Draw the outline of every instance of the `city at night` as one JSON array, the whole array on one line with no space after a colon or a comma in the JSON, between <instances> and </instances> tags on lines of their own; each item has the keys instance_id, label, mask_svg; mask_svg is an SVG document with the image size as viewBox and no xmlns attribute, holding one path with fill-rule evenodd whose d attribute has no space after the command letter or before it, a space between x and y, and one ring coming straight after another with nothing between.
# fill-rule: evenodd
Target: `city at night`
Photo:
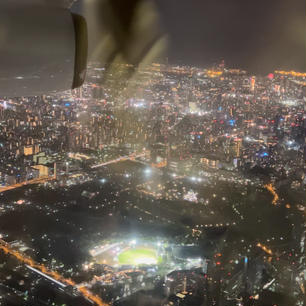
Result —
<instances>
[{"instance_id":1,"label":"city at night","mask_svg":"<svg viewBox=\"0 0 306 306\"><path fill-rule=\"evenodd\" d=\"M266 6L262 1L238 8L240 1L236 1L229 13L241 22L241 30L235 23L226 30L226 21L212 20L211 14L225 16L229 3L222 0L218 5L208 1L177 5L175 16L175 1L131 1L130 5L106 1L65 1L59 6L35 5L18 12L17 4L3 6L3 10L23 20L20 27L6 21L5 14L0 13L0 52L1 59L0 88L0 305L33 306L298 306L305 305L306 270L305 266L306 146L306 77L305 58L301 58L306 45L299 47L300 22L305 25L305 12L293 8L278 11L285 20L297 20L295 48L288 48L289 36L275 37L266 45L274 29L263 35L260 47L253 27L244 28L250 18L260 26L274 17L274 2ZM14 47L19 48L31 31L35 32L31 47L25 47L20 57ZM22 33L18 44L6 38L2 28L12 33ZM53 11L60 27L46 27L48 20L53 20ZM57 34L59 42L50 48L45 44ZM94 10L102 14L104 23L93 19ZM250 36L244 49L240 47L246 34ZM231 40L225 38L230 31L236 31ZM210 21L214 40L206 27ZM35 24L36 16L46 29ZM205 28L202 36L196 26ZM45 39L50 30L50 39Z\"/></svg>"}]
</instances>

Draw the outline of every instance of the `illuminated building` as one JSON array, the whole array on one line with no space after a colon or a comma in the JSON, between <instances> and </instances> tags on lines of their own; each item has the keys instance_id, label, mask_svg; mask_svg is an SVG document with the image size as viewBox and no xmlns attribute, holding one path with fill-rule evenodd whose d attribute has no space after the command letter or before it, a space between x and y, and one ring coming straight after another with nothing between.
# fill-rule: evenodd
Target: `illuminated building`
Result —
<instances>
[{"instance_id":1,"label":"illuminated building","mask_svg":"<svg viewBox=\"0 0 306 306\"><path fill-rule=\"evenodd\" d=\"M280 92L280 85L276 84L275 86L274 84L274 90L279 96Z\"/></svg>"},{"instance_id":2,"label":"illuminated building","mask_svg":"<svg viewBox=\"0 0 306 306\"><path fill-rule=\"evenodd\" d=\"M40 152L40 148L38 144L37 143L34 147L34 154L36 154Z\"/></svg>"},{"instance_id":3,"label":"illuminated building","mask_svg":"<svg viewBox=\"0 0 306 306\"><path fill-rule=\"evenodd\" d=\"M32 168L39 170L39 177L48 176L49 174L49 168L47 166L41 165L34 165L36 166L32 166Z\"/></svg>"},{"instance_id":4,"label":"illuminated building","mask_svg":"<svg viewBox=\"0 0 306 306\"><path fill-rule=\"evenodd\" d=\"M206 165L207 166L215 169L220 167L220 164L219 160L206 158L201 158L200 160L202 164Z\"/></svg>"},{"instance_id":5,"label":"illuminated building","mask_svg":"<svg viewBox=\"0 0 306 306\"><path fill-rule=\"evenodd\" d=\"M24 154L25 156L32 155L33 155L34 152L33 147L34 146L29 145L31 146L25 146L24 149Z\"/></svg>"}]
</instances>

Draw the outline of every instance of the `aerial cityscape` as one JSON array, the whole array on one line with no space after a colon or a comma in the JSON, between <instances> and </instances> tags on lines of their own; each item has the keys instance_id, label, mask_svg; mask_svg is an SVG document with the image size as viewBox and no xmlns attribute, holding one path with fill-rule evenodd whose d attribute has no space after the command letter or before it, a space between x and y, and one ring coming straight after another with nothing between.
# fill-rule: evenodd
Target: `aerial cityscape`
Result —
<instances>
[{"instance_id":1,"label":"aerial cityscape","mask_svg":"<svg viewBox=\"0 0 306 306\"><path fill-rule=\"evenodd\" d=\"M251 75L246 71L228 68L222 61L210 69L157 63L137 67L119 64L112 70L96 62L89 63L86 83L80 88L50 95L0 99L0 305L187 305L305 305L305 188L306 74L293 71L273 71L265 76Z\"/></svg>"}]
</instances>

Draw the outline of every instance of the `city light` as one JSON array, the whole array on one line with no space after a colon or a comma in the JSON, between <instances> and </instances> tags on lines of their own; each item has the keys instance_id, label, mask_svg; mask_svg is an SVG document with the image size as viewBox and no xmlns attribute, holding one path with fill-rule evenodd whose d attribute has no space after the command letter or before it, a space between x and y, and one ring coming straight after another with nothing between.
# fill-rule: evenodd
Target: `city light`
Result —
<instances>
[{"instance_id":1,"label":"city light","mask_svg":"<svg viewBox=\"0 0 306 306\"><path fill-rule=\"evenodd\" d=\"M66 285L74 286L76 285L71 279L67 279L62 276L58 273L54 271L49 270L43 265L37 263L30 258L16 251L11 249L5 242L1 241L0 242L0 249L5 252L3 253L9 254L13 256L18 260L24 263L28 266L39 272L40 274L44 274L49 278L53 278L61 284ZM85 297L99 306L106 306L109 304L104 303L98 296L94 295L84 287L79 287L78 290Z\"/></svg>"},{"instance_id":2,"label":"city light","mask_svg":"<svg viewBox=\"0 0 306 306\"><path fill-rule=\"evenodd\" d=\"M275 205L276 205L279 199L279 197L275 190L275 189L272 184L267 184L263 186L268 190L269 191L270 191L273 196L272 204Z\"/></svg>"},{"instance_id":3,"label":"city light","mask_svg":"<svg viewBox=\"0 0 306 306\"><path fill-rule=\"evenodd\" d=\"M209 69L187 65L175 66L170 61L165 64L158 63L134 66L117 62L107 68L100 63L89 63L87 81L80 88L33 97L0 98L0 156L0 209L1 239L7 240L0 243L4 258L2 265L3 285L13 289L3 293L4 299L9 300L11 291L32 288L28 295L34 298L39 289L39 279L43 277L46 287L52 294L61 288L68 304L77 297L81 300L85 298L94 305L104 305L104 300L111 303L128 303L142 290L143 297L156 300L155 292L161 292L157 284L162 286L165 306L173 296L173 305L186 302L193 297L204 302L218 301L222 304L246 304L256 299L264 305L262 290L278 295L284 294L284 284L291 284L288 296L301 305L304 287L305 254L305 174L303 170L305 154L305 81L302 73L284 72L256 75L240 69L230 69L222 62ZM44 264L39 264L25 254L33 254ZM246 287L248 292L240 298Z\"/></svg>"}]
</instances>

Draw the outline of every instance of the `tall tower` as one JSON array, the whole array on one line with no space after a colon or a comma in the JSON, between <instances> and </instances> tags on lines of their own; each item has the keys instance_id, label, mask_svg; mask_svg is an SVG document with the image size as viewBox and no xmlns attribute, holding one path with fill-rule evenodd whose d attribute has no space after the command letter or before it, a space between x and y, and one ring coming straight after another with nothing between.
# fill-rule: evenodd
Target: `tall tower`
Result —
<instances>
[{"instance_id":1,"label":"tall tower","mask_svg":"<svg viewBox=\"0 0 306 306\"><path fill-rule=\"evenodd\" d=\"M224 71L225 67L225 63L224 59L222 59L219 65L219 69L222 71Z\"/></svg>"},{"instance_id":2,"label":"tall tower","mask_svg":"<svg viewBox=\"0 0 306 306\"><path fill-rule=\"evenodd\" d=\"M236 156L239 157L241 152L241 146L242 140L238 140L237 143L237 147Z\"/></svg>"},{"instance_id":3,"label":"tall tower","mask_svg":"<svg viewBox=\"0 0 306 306\"><path fill-rule=\"evenodd\" d=\"M243 140L240 139L236 140L236 144L235 153L236 157L239 157L241 152L241 147L242 141Z\"/></svg>"},{"instance_id":4,"label":"tall tower","mask_svg":"<svg viewBox=\"0 0 306 306\"><path fill-rule=\"evenodd\" d=\"M187 278L185 275L183 282L183 292L181 293L186 294L187 294L187 289L186 291L187 287Z\"/></svg>"},{"instance_id":5,"label":"tall tower","mask_svg":"<svg viewBox=\"0 0 306 306\"><path fill-rule=\"evenodd\" d=\"M255 82L256 84L255 76L252 76L250 80L250 89L253 93L255 89Z\"/></svg>"},{"instance_id":6,"label":"tall tower","mask_svg":"<svg viewBox=\"0 0 306 306\"><path fill-rule=\"evenodd\" d=\"M57 179L57 166L55 161L54 166L54 179Z\"/></svg>"}]
</instances>

